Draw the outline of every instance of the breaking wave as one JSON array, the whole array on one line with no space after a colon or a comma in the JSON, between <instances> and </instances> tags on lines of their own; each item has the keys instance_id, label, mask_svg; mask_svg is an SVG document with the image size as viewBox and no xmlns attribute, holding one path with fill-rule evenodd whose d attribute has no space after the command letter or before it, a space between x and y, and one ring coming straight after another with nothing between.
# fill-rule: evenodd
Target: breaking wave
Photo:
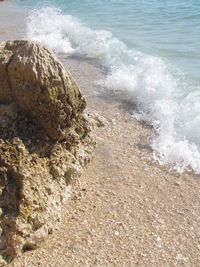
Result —
<instances>
[{"instance_id":1,"label":"breaking wave","mask_svg":"<svg viewBox=\"0 0 200 267\"><path fill-rule=\"evenodd\" d=\"M186 82L183 74L168 63L160 58L145 54L139 51L132 49L128 49L126 45L118 39L113 36L111 32L100 30L93 30L86 26L73 16L63 14L60 10L51 7L47 7L30 12L27 22L27 37L45 44L58 53L64 53L68 55L75 55L85 59L92 58L97 60L100 64L108 69L105 79L102 83L106 88L116 90L126 91L137 105L139 109L139 113L137 117L153 125L157 134L151 145L154 151L154 157L161 164L165 164L170 163L172 167L181 172L192 169L200 175L200 90Z\"/></svg>"}]
</instances>

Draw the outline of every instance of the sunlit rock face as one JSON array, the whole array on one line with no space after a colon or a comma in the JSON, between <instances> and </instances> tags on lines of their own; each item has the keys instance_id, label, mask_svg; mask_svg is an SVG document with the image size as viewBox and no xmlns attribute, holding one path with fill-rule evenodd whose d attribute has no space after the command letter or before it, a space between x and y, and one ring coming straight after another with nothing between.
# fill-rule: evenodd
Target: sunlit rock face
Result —
<instances>
[{"instance_id":1,"label":"sunlit rock face","mask_svg":"<svg viewBox=\"0 0 200 267\"><path fill-rule=\"evenodd\" d=\"M33 249L50 233L57 228L61 217L61 207L70 194L70 181L81 174L83 168L89 161L96 143L91 135L90 125L84 113L86 102L77 85L70 74L57 59L55 55L45 47L37 43L24 41L9 41L0 44L0 235L0 247L1 261L0 265L9 262L26 250Z\"/></svg>"}]
</instances>

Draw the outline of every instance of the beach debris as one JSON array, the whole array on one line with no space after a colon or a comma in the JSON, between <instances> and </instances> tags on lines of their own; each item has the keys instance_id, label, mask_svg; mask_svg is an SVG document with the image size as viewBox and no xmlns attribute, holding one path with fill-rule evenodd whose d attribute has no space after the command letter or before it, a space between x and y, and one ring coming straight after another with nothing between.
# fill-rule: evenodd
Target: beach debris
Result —
<instances>
[{"instance_id":1,"label":"beach debris","mask_svg":"<svg viewBox=\"0 0 200 267\"><path fill-rule=\"evenodd\" d=\"M4 42L0 44L0 230L1 234L0 241L0 266L9 262L27 250L35 249L45 237L58 227L61 217L61 206L69 198L71 188L70 184L71 180L79 176L82 172L83 167L90 161L95 144L90 125L84 113L86 102L77 85L70 74L62 65L48 48L38 43L24 40Z\"/></svg>"}]
</instances>

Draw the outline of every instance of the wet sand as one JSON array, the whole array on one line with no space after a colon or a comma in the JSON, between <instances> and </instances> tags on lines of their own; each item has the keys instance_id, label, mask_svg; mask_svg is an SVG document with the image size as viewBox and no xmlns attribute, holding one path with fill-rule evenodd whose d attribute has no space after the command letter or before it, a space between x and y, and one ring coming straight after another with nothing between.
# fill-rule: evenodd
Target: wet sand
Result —
<instances>
[{"instance_id":1,"label":"wet sand","mask_svg":"<svg viewBox=\"0 0 200 267\"><path fill-rule=\"evenodd\" d=\"M93 84L103 75L93 64L62 58L62 60L71 71L87 98L88 112L97 112L107 120L107 127L94 129L97 145L93 159L84 172L81 178L74 183L71 197L63 208L63 217L60 229L48 237L37 250L25 253L21 258L15 260L10 266L21 267L32 267L39 266L46 267L75 266L188 266L200 266L200 178L192 173L185 173L181 175L175 172L170 172L168 166L159 166L152 158L152 152L148 144L153 132L149 126L134 119L131 114L132 105L115 94L103 92L99 87Z\"/></svg>"},{"instance_id":2,"label":"wet sand","mask_svg":"<svg viewBox=\"0 0 200 267\"><path fill-rule=\"evenodd\" d=\"M0 41L19 39L25 36L24 21L25 15L24 11L21 10L16 8L10 1L3 1L5 2L0 2Z\"/></svg>"}]
</instances>

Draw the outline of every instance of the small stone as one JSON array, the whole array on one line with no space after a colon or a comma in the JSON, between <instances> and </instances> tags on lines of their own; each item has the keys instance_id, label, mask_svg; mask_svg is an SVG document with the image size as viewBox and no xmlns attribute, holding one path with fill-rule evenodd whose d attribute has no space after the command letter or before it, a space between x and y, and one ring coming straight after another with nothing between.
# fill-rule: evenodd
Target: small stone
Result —
<instances>
[{"instance_id":1,"label":"small stone","mask_svg":"<svg viewBox=\"0 0 200 267\"><path fill-rule=\"evenodd\" d=\"M178 180L173 183L177 186L181 186L181 181Z\"/></svg>"},{"instance_id":2,"label":"small stone","mask_svg":"<svg viewBox=\"0 0 200 267\"><path fill-rule=\"evenodd\" d=\"M183 254L179 254L176 256L176 260L179 261L187 262L187 258L182 255Z\"/></svg>"},{"instance_id":3,"label":"small stone","mask_svg":"<svg viewBox=\"0 0 200 267\"><path fill-rule=\"evenodd\" d=\"M159 248L163 247L162 246L162 241L160 237L158 236L157 235L156 242L156 246Z\"/></svg>"},{"instance_id":4,"label":"small stone","mask_svg":"<svg viewBox=\"0 0 200 267\"><path fill-rule=\"evenodd\" d=\"M119 232L117 231L114 232L115 236L119 236Z\"/></svg>"}]
</instances>

